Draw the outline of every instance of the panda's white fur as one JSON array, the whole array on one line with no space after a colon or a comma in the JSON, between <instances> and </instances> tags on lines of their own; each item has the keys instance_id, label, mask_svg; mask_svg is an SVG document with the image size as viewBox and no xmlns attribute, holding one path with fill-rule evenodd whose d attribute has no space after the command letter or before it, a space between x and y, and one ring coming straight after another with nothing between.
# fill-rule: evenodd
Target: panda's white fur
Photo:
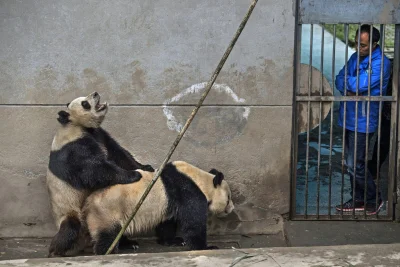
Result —
<instances>
[{"instance_id":1,"label":"panda's white fur","mask_svg":"<svg viewBox=\"0 0 400 267\"><path fill-rule=\"evenodd\" d=\"M218 216L227 216L234 208L228 183L223 178L223 174L213 169L209 173L183 161L175 161L167 165L125 232L125 236L133 236L155 228L160 242L166 243L172 242L175 237L177 225L180 226L184 242L192 249L207 249L206 236L207 213L210 212ZM138 170L142 175L141 180L131 184L117 185L97 191L88 197L84 208L85 220L94 244L94 253L99 254L104 254L124 224L153 178L154 173Z\"/></svg>"},{"instance_id":2,"label":"panda's white fur","mask_svg":"<svg viewBox=\"0 0 400 267\"><path fill-rule=\"evenodd\" d=\"M123 148L104 130L100 126L103 121L108 110L108 103L100 104L100 95L96 91L86 97L78 97L67 105L67 110L63 110L58 113L60 126L55 135L51 147L50 156L47 174L47 185L56 226L58 231L54 237L49 248L49 256L58 256L73 255L85 245L86 238L81 226L82 218L82 213L81 209L87 196L95 190L119 183L129 183L137 181L142 176L134 169L141 169L154 170L148 165L142 165L136 161L128 151Z\"/></svg>"}]
</instances>

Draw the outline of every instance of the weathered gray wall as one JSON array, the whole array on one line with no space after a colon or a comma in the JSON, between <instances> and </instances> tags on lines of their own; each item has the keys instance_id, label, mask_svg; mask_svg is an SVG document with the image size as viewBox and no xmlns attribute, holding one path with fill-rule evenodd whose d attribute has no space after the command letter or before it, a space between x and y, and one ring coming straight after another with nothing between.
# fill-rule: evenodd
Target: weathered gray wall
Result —
<instances>
[{"instance_id":1,"label":"weathered gray wall","mask_svg":"<svg viewBox=\"0 0 400 267\"><path fill-rule=\"evenodd\" d=\"M325 1L301 0L299 8L299 21L304 24L313 23L348 23L356 23L385 24L398 24L400 20L400 0L371 0L351 1L345 0Z\"/></svg>"},{"instance_id":2,"label":"weathered gray wall","mask_svg":"<svg viewBox=\"0 0 400 267\"><path fill-rule=\"evenodd\" d=\"M56 114L66 103L79 96L87 95L96 89L112 106L103 125L120 143L134 153L141 162L159 166L176 136L179 125L184 123L190 112L200 96L202 84L208 80L248 8L250 1L225 0L221 1L133 0L99 1L13 1L0 1L0 166L0 236L49 236L55 234L45 187L45 175L51 141L57 127ZM214 233L262 233L279 231L281 215L289 211L290 172L289 167L290 155L294 18L291 0L276 1L268 0L259 2L206 102L208 106L201 109L172 159L183 159L207 170L216 167L224 172L232 187L237 210L227 221L211 225L210 230ZM174 107L164 108L162 104L170 102Z\"/></svg>"}]
</instances>

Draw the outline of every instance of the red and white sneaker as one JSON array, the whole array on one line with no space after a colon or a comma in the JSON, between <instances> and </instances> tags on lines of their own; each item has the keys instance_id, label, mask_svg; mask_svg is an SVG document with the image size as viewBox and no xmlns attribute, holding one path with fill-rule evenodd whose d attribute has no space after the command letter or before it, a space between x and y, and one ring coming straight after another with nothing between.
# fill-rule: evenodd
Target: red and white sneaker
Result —
<instances>
[{"instance_id":1,"label":"red and white sneaker","mask_svg":"<svg viewBox=\"0 0 400 267\"><path fill-rule=\"evenodd\" d=\"M378 204L374 203L367 203L366 208L366 214L369 215L374 215L378 213L379 213L379 212L383 205L383 201L381 200L379 200Z\"/></svg>"},{"instance_id":2,"label":"red and white sneaker","mask_svg":"<svg viewBox=\"0 0 400 267\"><path fill-rule=\"evenodd\" d=\"M360 211L364 211L364 202L362 201L354 201L354 207L353 204L353 199L351 199L341 205L337 205L336 208L336 210L346 212L351 212L354 210L359 212Z\"/></svg>"}]
</instances>

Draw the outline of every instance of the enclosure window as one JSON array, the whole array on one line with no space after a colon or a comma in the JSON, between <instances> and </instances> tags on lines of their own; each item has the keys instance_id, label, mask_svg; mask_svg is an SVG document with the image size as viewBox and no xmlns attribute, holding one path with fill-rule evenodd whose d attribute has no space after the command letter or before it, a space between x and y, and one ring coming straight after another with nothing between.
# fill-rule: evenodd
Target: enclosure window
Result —
<instances>
[{"instance_id":1,"label":"enclosure window","mask_svg":"<svg viewBox=\"0 0 400 267\"><path fill-rule=\"evenodd\" d=\"M297 73L295 90L296 94L294 154L292 200L292 219L390 219L393 211L394 163L394 141L396 124L395 117L397 106L397 90L392 90L393 86L399 86L392 80L394 64L400 64L398 58L400 45L399 34L399 25L375 25L369 28L360 24L303 24L298 26L296 57Z\"/></svg>"}]
</instances>

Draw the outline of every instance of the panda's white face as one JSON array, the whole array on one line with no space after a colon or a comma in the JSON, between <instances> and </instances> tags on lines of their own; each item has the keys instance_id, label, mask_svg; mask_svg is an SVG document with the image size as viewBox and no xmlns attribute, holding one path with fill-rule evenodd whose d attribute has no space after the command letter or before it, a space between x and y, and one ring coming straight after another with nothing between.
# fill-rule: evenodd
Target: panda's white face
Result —
<instances>
[{"instance_id":1,"label":"panda's white face","mask_svg":"<svg viewBox=\"0 0 400 267\"><path fill-rule=\"evenodd\" d=\"M234 205L231 198L231 191L229 186L227 182L223 180L222 180L221 184L216 187L210 204L209 207L209 211L216 215L218 217L224 217L231 213L234 209Z\"/></svg>"},{"instance_id":2,"label":"panda's white face","mask_svg":"<svg viewBox=\"0 0 400 267\"><path fill-rule=\"evenodd\" d=\"M100 96L97 92L93 92L93 93L85 97L79 97L75 99L70 103L66 104L69 111L69 119L73 124L89 128L99 128L108 110L108 106L107 101L100 105Z\"/></svg>"}]
</instances>

